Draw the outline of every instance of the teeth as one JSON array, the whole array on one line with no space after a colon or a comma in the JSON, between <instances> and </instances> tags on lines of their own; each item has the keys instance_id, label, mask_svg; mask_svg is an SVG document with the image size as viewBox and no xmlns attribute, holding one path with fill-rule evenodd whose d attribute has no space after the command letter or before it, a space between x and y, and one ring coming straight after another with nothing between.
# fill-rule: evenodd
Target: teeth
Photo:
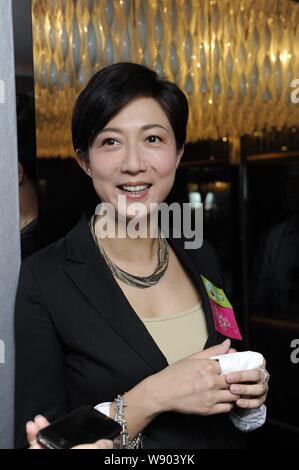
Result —
<instances>
[{"instance_id":1,"label":"teeth","mask_svg":"<svg viewBox=\"0 0 299 470\"><path fill-rule=\"evenodd\" d=\"M137 192L142 191L149 187L151 185L145 185L131 186L121 185L123 186L119 186L126 191L133 192Z\"/></svg>"}]
</instances>

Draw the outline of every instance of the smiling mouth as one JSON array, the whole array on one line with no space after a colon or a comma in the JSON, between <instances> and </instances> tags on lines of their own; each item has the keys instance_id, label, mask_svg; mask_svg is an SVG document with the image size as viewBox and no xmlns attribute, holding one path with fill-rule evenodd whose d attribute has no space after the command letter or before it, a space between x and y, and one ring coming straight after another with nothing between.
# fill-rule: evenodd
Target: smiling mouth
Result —
<instances>
[{"instance_id":1,"label":"smiling mouth","mask_svg":"<svg viewBox=\"0 0 299 470\"><path fill-rule=\"evenodd\" d=\"M123 191L127 193L129 193L133 195L136 195L140 194L148 189L153 185L150 184L144 184L140 185L118 185L117 187Z\"/></svg>"}]
</instances>

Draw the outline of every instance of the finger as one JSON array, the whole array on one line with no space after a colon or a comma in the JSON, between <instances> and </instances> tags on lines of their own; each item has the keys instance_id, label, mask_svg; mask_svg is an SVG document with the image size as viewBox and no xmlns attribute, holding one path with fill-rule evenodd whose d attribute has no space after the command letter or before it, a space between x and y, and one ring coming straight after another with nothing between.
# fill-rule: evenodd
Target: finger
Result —
<instances>
[{"instance_id":1,"label":"finger","mask_svg":"<svg viewBox=\"0 0 299 470\"><path fill-rule=\"evenodd\" d=\"M95 442L95 446L100 449L113 449L113 441L109 440L105 440L103 439Z\"/></svg>"},{"instance_id":2,"label":"finger","mask_svg":"<svg viewBox=\"0 0 299 470\"><path fill-rule=\"evenodd\" d=\"M236 349L232 348L230 348L228 352L229 354L231 353L235 353L238 351Z\"/></svg>"},{"instance_id":3,"label":"finger","mask_svg":"<svg viewBox=\"0 0 299 470\"><path fill-rule=\"evenodd\" d=\"M240 399L240 396L234 394L229 391L222 390L220 391L215 392L214 397L214 404L225 403L233 403L238 402L236 401Z\"/></svg>"},{"instance_id":4,"label":"finger","mask_svg":"<svg viewBox=\"0 0 299 470\"><path fill-rule=\"evenodd\" d=\"M226 403L219 403L211 407L211 408L208 414L211 415L218 414L229 413L234 408L234 404Z\"/></svg>"},{"instance_id":5,"label":"finger","mask_svg":"<svg viewBox=\"0 0 299 470\"><path fill-rule=\"evenodd\" d=\"M229 390L234 394L244 396L244 395L248 395L251 397L259 397L263 395L268 392L268 388L267 384L264 384L260 383L258 384L246 385L234 384L230 386Z\"/></svg>"},{"instance_id":6,"label":"finger","mask_svg":"<svg viewBox=\"0 0 299 470\"><path fill-rule=\"evenodd\" d=\"M98 449L95 444L80 444L82 445L78 445L71 448L71 449L75 450L90 449Z\"/></svg>"},{"instance_id":7,"label":"finger","mask_svg":"<svg viewBox=\"0 0 299 470\"><path fill-rule=\"evenodd\" d=\"M30 448L35 449L42 449L42 447L37 441L37 435L39 431L49 425L49 424L48 420L44 417L40 415L37 415L34 419L34 421L29 421L26 425L26 430L27 438Z\"/></svg>"},{"instance_id":8,"label":"finger","mask_svg":"<svg viewBox=\"0 0 299 470\"><path fill-rule=\"evenodd\" d=\"M227 383L230 384L234 384L238 383L251 382L258 383L263 381L265 375L263 370L259 369L255 369L253 370L236 372L225 375Z\"/></svg>"},{"instance_id":9,"label":"finger","mask_svg":"<svg viewBox=\"0 0 299 470\"><path fill-rule=\"evenodd\" d=\"M100 449L113 449L113 442L109 440L106 440L102 439L90 444L81 444L77 446L72 447L72 449L78 450L87 449L95 449L93 450Z\"/></svg>"},{"instance_id":10,"label":"finger","mask_svg":"<svg viewBox=\"0 0 299 470\"><path fill-rule=\"evenodd\" d=\"M251 409L258 408L263 404L264 404L266 397L264 394L262 397L253 399L246 399L240 398L236 403L237 406L244 409Z\"/></svg>"},{"instance_id":11,"label":"finger","mask_svg":"<svg viewBox=\"0 0 299 470\"><path fill-rule=\"evenodd\" d=\"M224 342L212 347L206 349L195 354L191 356L189 356L189 358L198 359L207 359L211 357L211 356L215 356L227 353L230 347L231 342L227 338Z\"/></svg>"},{"instance_id":12,"label":"finger","mask_svg":"<svg viewBox=\"0 0 299 470\"><path fill-rule=\"evenodd\" d=\"M48 426L49 424L48 420L43 416L41 415L37 415L34 419L34 421L38 429L39 430L40 430Z\"/></svg>"},{"instance_id":13,"label":"finger","mask_svg":"<svg viewBox=\"0 0 299 470\"><path fill-rule=\"evenodd\" d=\"M205 377L206 382L204 387L211 391L220 390L229 390L229 386L226 381L224 376L217 374L218 375L214 374L215 375L210 375ZM198 378L200 379L202 385L202 378Z\"/></svg>"},{"instance_id":14,"label":"finger","mask_svg":"<svg viewBox=\"0 0 299 470\"><path fill-rule=\"evenodd\" d=\"M36 439L37 433L38 435L39 430L37 426L33 421L29 421L28 423L27 421L26 428L27 440L29 445L31 449L41 449L41 447L38 443Z\"/></svg>"},{"instance_id":15,"label":"finger","mask_svg":"<svg viewBox=\"0 0 299 470\"><path fill-rule=\"evenodd\" d=\"M228 385L225 379L225 376L219 375L215 377L214 376L212 380L212 384L211 388L213 389L220 390L229 390L230 385Z\"/></svg>"},{"instance_id":16,"label":"finger","mask_svg":"<svg viewBox=\"0 0 299 470\"><path fill-rule=\"evenodd\" d=\"M225 341L215 346L213 346L204 350L199 353L201 359L202 358L210 358L211 356L215 356L227 353L230 347L231 343L230 339L226 339Z\"/></svg>"}]
</instances>

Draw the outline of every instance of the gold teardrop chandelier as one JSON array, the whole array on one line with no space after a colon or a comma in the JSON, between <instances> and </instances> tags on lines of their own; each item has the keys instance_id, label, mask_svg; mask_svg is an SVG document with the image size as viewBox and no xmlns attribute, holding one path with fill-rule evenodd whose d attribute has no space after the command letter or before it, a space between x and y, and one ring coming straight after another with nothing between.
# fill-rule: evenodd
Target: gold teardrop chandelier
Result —
<instances>
[{"instance_id":1,"label":"gold teardrop chandelier","mask_svg":"<svg viewBox=\"0 0 299 470\"><path fill-rule=\"evenodd\" d=\"M33 0L33 32L37 122L37 140L38 156L43 157L57 156L66 157L73 155L70 131L72 108L76 97L91 75L106 65L121 61L128 61L142 63L157 71L161 75L176 82L186 93L190 104L189 141L212 138L217 139L223 136L239 137L245 134L297 126L299 121L299 105L291 101L291 83L299 77L299 5L291 0Z\"/></svg>"}]
</instances>

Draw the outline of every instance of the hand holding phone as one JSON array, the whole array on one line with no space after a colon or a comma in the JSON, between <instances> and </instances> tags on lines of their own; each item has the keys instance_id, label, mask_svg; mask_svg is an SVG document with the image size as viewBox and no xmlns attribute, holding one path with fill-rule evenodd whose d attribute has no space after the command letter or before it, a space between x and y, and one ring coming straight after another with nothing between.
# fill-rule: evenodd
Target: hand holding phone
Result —
<instances>
[{"instance_id":1,"label":"hand holding phone","mask_svg":"<svg viewBox=\"0 0 299 470\"><path fill-rule=\"evenodd\" d=\"M121 426L112 419L102 414L91 406L85 405L64 417L59 419L38 432L37 439L38 443L49 449L69 449L80 444L93 443L101 439L105 439L112 440L120 434L121 430Z\"/></svg>"}]
</instances>

